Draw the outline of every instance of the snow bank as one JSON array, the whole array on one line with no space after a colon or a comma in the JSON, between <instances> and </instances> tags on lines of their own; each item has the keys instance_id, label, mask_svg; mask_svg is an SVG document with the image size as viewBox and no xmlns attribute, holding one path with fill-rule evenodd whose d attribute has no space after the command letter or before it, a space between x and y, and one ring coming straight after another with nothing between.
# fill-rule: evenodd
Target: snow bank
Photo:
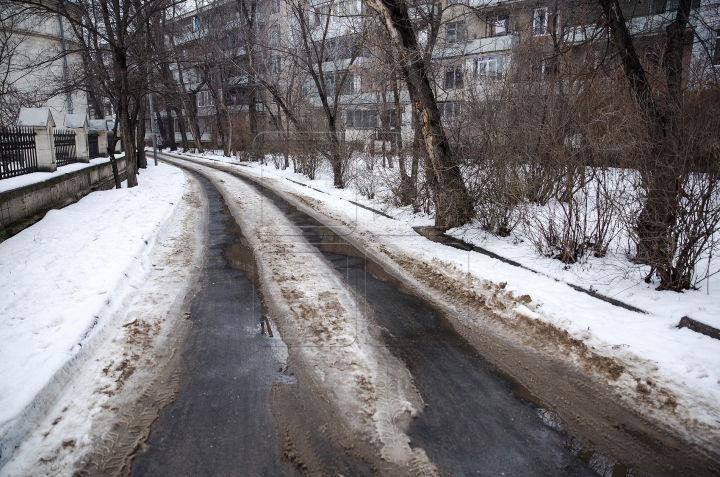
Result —
<instances>
[{"instance_id":1,"label":"snow bank","mask_svg":"<svg viewBox=\"0 0 720 477\"><path fill-rule=\"evenodd\" d=\"M170 166L163 165L142 170L137 188L96 192L61 210L52 210L38 223L0 244L0 344L0 466L10 457L12 450L48 407L73 372L74 364L88 352L96 335L112 318L150 269L148 259L158 236L181 200L185 181L184 173Z\"/></svg>"}]
</instances>

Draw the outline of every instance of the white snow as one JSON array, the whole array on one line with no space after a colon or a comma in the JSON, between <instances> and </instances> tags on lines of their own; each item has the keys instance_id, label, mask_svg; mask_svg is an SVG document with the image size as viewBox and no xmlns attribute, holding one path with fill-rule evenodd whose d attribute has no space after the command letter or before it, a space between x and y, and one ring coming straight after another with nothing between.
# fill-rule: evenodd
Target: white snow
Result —
<instances>
[{"instance_id":1,"label":"white snow","mask_svg":"<svg viewBox=\"0 0 720 477\"><path fill-rule=\"evenodd\" d=\"M2 449L2 463L9 451L40 416L67 379L73 363L92 342L93 338L150 269L148 257L156 243L156 238L181 200L185 181L184 173L173 167L162 165L142 170L138 187L96 192L61 210L52 210L39 222L0 244L0 356L0 445Z\"/></svg>"},{"instance_id":2,"label":"white snow","mask_svg":"<svg viewBox=\"0 0 720 477\"><path fill-rule=\"evenodd\" d=\"M405 254L429 264L443 264L444 269L461 277L468 273L473 279L488 280L496 284L506 282L505 290L517 296L530 295L532 307L519 306L514 312L550 323L579 339L601 356L609 356L629 370L618 381L609 383L627 396L634 395L637 379L646 378L660 383L679 402L674 415L680 421L698 423L708 429L708 434L690 436L716 448L720 432L720 341L687 329L676 328L681 317L686 315L715 326L720 324L720 276L700 290L682 293L655 291L656 284L645 284L639 271L628 273L618 271L623 264L617 256L589 260L584 264L566 269L560 261L540 257L527 244L485 235L471 226L455 231L456 235L541 272L537 274L475 252L466 252L432 242L418 235L411 227L432 224L431 218L410 211L363 199L353 189L335 190L328 172L312 181L299 174L258 163L239 163L236 159L206 153L194 157L229 163L239 172L260 180L296 204L297 196L311 199L313 206L304 208L328 223L342 224L351 241L359 241L367 251L387 249L394 254ZM617 307L570 288L564 281L594 289L648 312L641 314ZM351 204L350 200L382 210L399 220L389 219ZM462 305L450 304L462 315ZM647 413L661 412L657 409L643 409ZM477 317L465 316L468 323Z\"/></svg>"},{"instance_id":3,"label":"white snow","mask_svg":"<svg viewBox=\"0 0 720 477\"><path fill-rule=\"evenodd\" d=\"M0 192L3 192L16 189L48 180L48 179L64 175L75 171L84 169L95 165L109 162L110 158L92 158L89 163L74 163L59 167L53 172L36 172L0 180ZM116 156L116 158L123 157L124 154Z\"/></svg>"},{"instance_id":4,"label":"white snow","mask_svg":"<svg viewBox=\"0 0 720 477\"><path fill-rule=\"evenodd\" d=\"M139 434L127 435L118 423L118 415L136 417L133 423L139 427L154 419L161 406L154 407L155 414L143 407L143 399L152 396L155 403L166 402L176 386L171 377L179 359L178 344L183 342L191 322L187 320L188 290L195 284L202 265L207 235L207 205L203 201L202 185L191 178L186 184L183 198L163 232L159 234L157 244L150 258L153 267L146 279L131 296L95 340L91 350L85 350L84 363L80 365L48 411L13 454L12 458L0 471L1 477L20 477L46 475L68 476L77 474L79 462L90 463L97 473L102 473L106 454L135 448Z\"/></svg>"}]
</instances>

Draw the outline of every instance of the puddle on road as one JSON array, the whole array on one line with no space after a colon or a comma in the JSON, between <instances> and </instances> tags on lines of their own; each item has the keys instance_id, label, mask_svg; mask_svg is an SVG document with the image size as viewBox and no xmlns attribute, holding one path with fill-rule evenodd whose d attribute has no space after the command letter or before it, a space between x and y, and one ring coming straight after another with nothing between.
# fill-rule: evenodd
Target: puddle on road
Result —
<instances>
[{"instance_id":1,"label":"puddle on road","mask_svg":"<svg viewBox=\"0 0 720 477\"><path fill-rule=\"evenodd\" d=\"M409 293L402 284L353 246L324 226L286 202L273 192L237 174L232 174L265 194L300 229L305 239L320 250L353 289L363 297L374 313L376 325L380 327L385 344L395 356L402 360L412 374L415 384L427 405L423 415L411 424L408 434L413 441L410 446L421 446L436 464L451 475L511 475L584 476L597 475L617 477L638 475L611 457L602 454L563 431L560 419L522 385L483 358L466 340L456 333L452 324L428 302Z\"/></svg>"}]
</instances>

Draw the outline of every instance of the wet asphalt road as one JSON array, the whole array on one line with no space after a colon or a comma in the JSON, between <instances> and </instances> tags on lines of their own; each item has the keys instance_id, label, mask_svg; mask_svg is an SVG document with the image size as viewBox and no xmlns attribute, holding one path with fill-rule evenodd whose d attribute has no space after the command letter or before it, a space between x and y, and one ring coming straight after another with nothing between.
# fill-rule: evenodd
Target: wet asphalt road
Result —
<instances>
[{"instance_id":1,"label":"wet asphalt road","mask_svg":"<svg viewBox=\"0 0 720 477\"><path fill-rule=\"evenodd\" d=\"M183 358L179 391L175 402L164 409L151 429L150 439L132 463L132 476L200 475L299 475L296 469L283 459L282 435L270 410L270 393L275 382L293 383L276 345L278 338L263 334L261 301L253 283L253 256L218 191L204 176L193 173L202 183L210 203L208 254L199 289L192 302L191 317L193 328ZM306 240L314 244L372 308L377 324L384 328L385 345L408 367L419 391L428 406L408 430L414 446L421 446L447 476L587 476L598 475L570 449L573 438L544 424L535 406L513 394L514 383L504 378L443 320L429 304L403 291L401 286L351 245L268 190L256 185L301 229ZM344 462L345 476L354 475L339 446L316 446L330 471L333 461Z\"/></svg>"},{"instance_id":2,"label":"wet asphalt road","mask_svg":"<svg viewBox=\"0 0 720 477\"><path fill-rule=\"evenodd\" d=\"M200 180L209 199L209 235L206 261L200 282L200 288L193 299L191 308L192 332L183 355L183 367L180 372L180 387L176 401L163 409L158 420L153 425L144 452L140 452L132 462L132 476L277 476L298 474L282 460L282 444L270 411L269 394L275 382L291 382L293 378L282 372L284 364L278 360L278 343L262 332L267 330L259 324L263 313L248 264L252 265L251 253L242 243L244 239L221 196L209 180L198 174L193 174Z\"/></svg>"},{"instance_id":3,"label":"wet asphalt road","mask_svg":"<svg viewBox=\"0 0 720 477\"><path fill-rule=\"evenodd\" d=\"M513 391L517 384L500 375L494 366L484 360L429 304L403 291L400 284L353 246L267 189L254 184L256 188L267 196L300 229L307 240L317 247L345 278L346 283L362 296L374 313L376 323L387 331L383 334L385 344L393 354L403 361L413 376L416 386L428 406L421 418L414 421L408 433L414 444L422 447L434 463L451 476L594 476L599 475L573 452L579 445L571 437L548 426L540 417L540 410L532 404L519 398Z\"/></svg>"}]
</instances>

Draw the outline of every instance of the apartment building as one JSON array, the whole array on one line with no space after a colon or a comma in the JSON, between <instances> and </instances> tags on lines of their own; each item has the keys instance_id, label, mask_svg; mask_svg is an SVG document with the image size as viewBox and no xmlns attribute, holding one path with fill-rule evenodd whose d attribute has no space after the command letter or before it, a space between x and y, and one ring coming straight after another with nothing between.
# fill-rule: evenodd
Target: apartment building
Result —
<instances>
[{"instance_id":1,"label":"apartment building","mask_svg":"<svg viewBox=\"0 0 720 477\"><path fill-rule=\"evenodd\" d=\"M56 124L62 125L66 114L86 113L88 109L87 95L79 88L73 89L71 72L81 64L80 54L63 55L67 51L71 51L77 47L68 24L60 16L35 13L29 13L18 5L6 4L2 17L2 32L0 36L0 79L2 90L0 97L0 125L15 125L20 107L50 107Z\"/></svg>"},{"instance_id":2,"label":"apartment building","mask_svg":"<svg viewBox=\"0 0 720 477\"><path fill-rule=\"evenodd\" d=\"M413 114L406 89L392 60L392 48L362 0L348 0L296 2L281 0L219 0L176 19L174 42L182 58L173 69L176 79L183 78L185 94L191 94L203 143L216 142L224 123L246 124L251 114L259 125L254 131L270 131L290 127L290 113L298 120L316 122L321 129L324 111L337 111L334 119L347 140L373 146L375 141L411 140L413 136ZM594 1L444 0L437 2L419 0L412 4L411 13L422 49L432 72L434 89L443 121L450 126L462 116L465 104L485 98L513 72L512 80L541 81L556 70L559 52L570 52L580 64L601 56L599 51L607 46L607 38L599 26L599 8ZM644 61L661 61L665 28L677 9L677 0L621 0L621 6ZM694 0L690 25L695 34L688 69L695 63L720 64L720 24L717 1Z\"/></svg>"}]
</instances>

